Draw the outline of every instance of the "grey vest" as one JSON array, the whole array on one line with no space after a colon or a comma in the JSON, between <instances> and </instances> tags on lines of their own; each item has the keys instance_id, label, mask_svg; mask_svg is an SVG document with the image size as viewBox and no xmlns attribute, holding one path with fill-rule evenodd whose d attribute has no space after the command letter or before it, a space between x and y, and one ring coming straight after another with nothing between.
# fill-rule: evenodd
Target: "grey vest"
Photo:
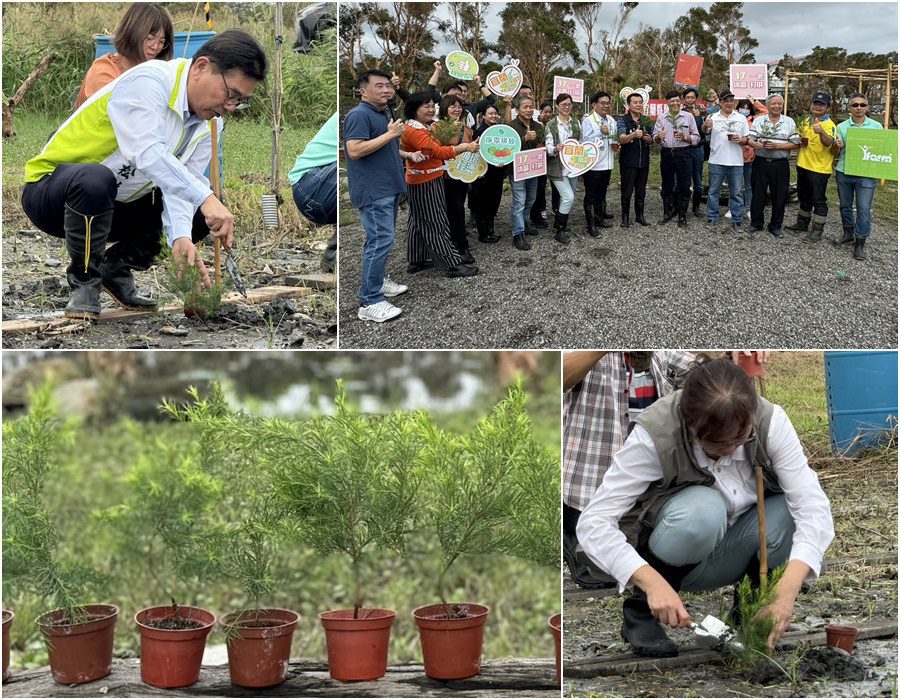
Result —
<instances>
[{"instance_id":1,"label":"grey vest","mask_svg":"<svg viewBox=\"0 0 900 700\"><path fill-rule=\"evenodd\" d=\"M690 445L690 437L683 423L679 408L682 392L678 390L642 411L635 422L647 431L652 438L663 472L662 478L652 483L638 499L634 506L619 522L619 528L633 547L645 546L658 513L668 500L683 489L693 485L714 486L715 479L708 471L698 465ZM757 437L752 446L748 445L751 463L762 466L766 492L783 493L765 448L774 407L772 403L758 396L754 428Z\"/></svg>"},{"instance_id":2,"label":"grey vest","mask_svg":"<svg viewBox=\"0 0 900 700\"><path fill-rule=\"evenodd\" d=\"M549 179L561 179L568 176L568 171L565 170L558 154L551 157L548 153L548 164L547 175ZM559 123L556 116L546 125L546 130L552 133L555 145L560 144ZM581 129L579 121L573 117L570 117L570 123L572 130L572 138L580 141L581 135Z\"/></svg>"}]
</instances>

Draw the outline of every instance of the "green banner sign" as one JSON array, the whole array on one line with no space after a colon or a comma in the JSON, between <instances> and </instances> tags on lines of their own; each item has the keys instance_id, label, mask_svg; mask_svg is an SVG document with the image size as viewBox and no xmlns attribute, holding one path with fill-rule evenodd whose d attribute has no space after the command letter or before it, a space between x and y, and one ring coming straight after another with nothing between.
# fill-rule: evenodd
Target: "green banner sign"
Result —
<instances>
[{"instance_id":1,"label":"green banner sign","mask_svg":"<svg viewBox=\"0 0 900 700\"><path fill-rule=\"evenodd\" d=\"M847 137L845 149L845 174L850 175L889 180L898 180L898 130L884 130L849 128L847 132Z\"/></svg>"}]
</instances>

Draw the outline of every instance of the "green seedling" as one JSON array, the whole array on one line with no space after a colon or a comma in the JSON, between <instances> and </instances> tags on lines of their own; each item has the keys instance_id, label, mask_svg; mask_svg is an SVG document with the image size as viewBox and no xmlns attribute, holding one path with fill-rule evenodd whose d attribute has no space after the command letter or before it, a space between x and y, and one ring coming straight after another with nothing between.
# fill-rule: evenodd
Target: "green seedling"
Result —
<instances>
[{"instance_id":1,"label":"green seedling","mask_svg":"<svg viewBox=\"0 0 900 700\"><path fill-rule=\"evenodd\" d=\"M749 577L745 576L737 585L737 601L740 614L740 624L736 625L738 639L744 646L742 660L750 664L755 663L761 656L766 657L769 651L768 640L776 621L770 616L761 612L774 601L776 596L776 585L785 570L783 566L769 573L767 585L756 587L752 585Z\"/></svg>"},{"instance_id":2,"label":"green seedling","mask_svg":"<svg viewBox=\"0 0 900 700\"><path fill-rule=\"evenodd\" d=\"M443 118L436 122L432 126L432 133L435 139L439 141L442 145L450 145L452 141L460 137L463 130L460 123L449 118Z\"/></svg>"},{"instance_id":3,"label":"green seedling","mask_svg":"<svg viewBox=\"0 0 900 700\"><path fill-rule=\"evenodd\" d=\"M224 290L223 285L213 282L209 288L204 285L201 271L196 264L190 265L183 261L178 265L167 256L162 253L156 261L164 270L161 284L165 290L183 301L185 316L192 317L208 318L216 315L221 305L221 301Z\"/></svg>"}]
</instances>

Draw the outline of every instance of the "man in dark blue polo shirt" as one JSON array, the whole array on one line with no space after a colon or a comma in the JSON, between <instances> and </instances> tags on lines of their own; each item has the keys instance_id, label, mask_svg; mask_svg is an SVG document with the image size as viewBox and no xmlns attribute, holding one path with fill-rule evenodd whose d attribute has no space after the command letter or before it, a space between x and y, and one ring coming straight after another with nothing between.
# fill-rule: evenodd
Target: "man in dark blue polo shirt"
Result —
<instances>
[{"instance_id":1,"label":"man in dark blue polo shirt","mask_svg":"<svg viewBox=\"0 0 900 700\"><path fill-rule=\"evenodd\" d=\"M643 226L650 226L644 217L645 196L649 172L649 158L651 135L643 120L643 97L637 93L632 93L626 97L627 112L617 120L617 133L620 146L621 203L622 218L621 225L624 229L630 226L629 214L632 193L635 201L635 222Z\"/></svg>"},{"instance_id":2,"label":"man in dark blue polo shirt","mask_svg":"<svg viewBox=\"0 0 900 700\"><path fill-rule=\"evenodd\" d=\"M395 96L390 74L375 70L362 73L358 79L361 102L348 113L343 126L343 134L349 190L352 205L359 210L365 235L358 319L382 323L399 315L402 310L386 300L407 291L407 286L393 282L385 273L386 261L394 240L399 195L406 192L402 158L411 158L415 163L425 158L419 153L402 153L396 141L404 132L404 123L388 112L388 102Z\"/></svg>"}]
</instances>

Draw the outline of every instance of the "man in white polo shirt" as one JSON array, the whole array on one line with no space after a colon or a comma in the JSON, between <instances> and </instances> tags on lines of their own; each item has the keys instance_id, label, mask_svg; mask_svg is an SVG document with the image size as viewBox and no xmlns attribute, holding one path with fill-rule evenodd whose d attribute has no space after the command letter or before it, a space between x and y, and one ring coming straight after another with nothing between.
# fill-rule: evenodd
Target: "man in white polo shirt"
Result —
<instances>
[{"instance_id":1,"label":"man in white polo shirt","mask_svg":"<svg viewBox=\"0 0 900 700\"><path fill-rule=\"evenodd\" d=\"M736 233L741 227L744 210L743 189L743 157L742 146L748 144L749 127L746 117L734 111L735 100L733 92L725 91L718 96L720 109L705 120L702 129L704 133L709 135L710 151L709 164L709 179L707 224L712 228L717 226L719 218L719 195L723 183L727 178L729 193L729 207L732 218L732 228Z\"/></svg>"},{"instance_id":2,"label":"man in white polo shirt","mask_svg":"<svg viewBox=\"0 0 900 700\"><path fill-rule=\"evenodd\" d=\"M595 141L599 147L599 156L595 165L584 175L585 195L583 204L588 234L592 237L598 237L601 233L599 229L613 227L606 219L606 195L615 161L613 146L616 141L617 124L615 119L610 114L612 99L610 93L599 91L591 97L592 111L582 119L582 141Z\"/></svg>"}]
</instances>

